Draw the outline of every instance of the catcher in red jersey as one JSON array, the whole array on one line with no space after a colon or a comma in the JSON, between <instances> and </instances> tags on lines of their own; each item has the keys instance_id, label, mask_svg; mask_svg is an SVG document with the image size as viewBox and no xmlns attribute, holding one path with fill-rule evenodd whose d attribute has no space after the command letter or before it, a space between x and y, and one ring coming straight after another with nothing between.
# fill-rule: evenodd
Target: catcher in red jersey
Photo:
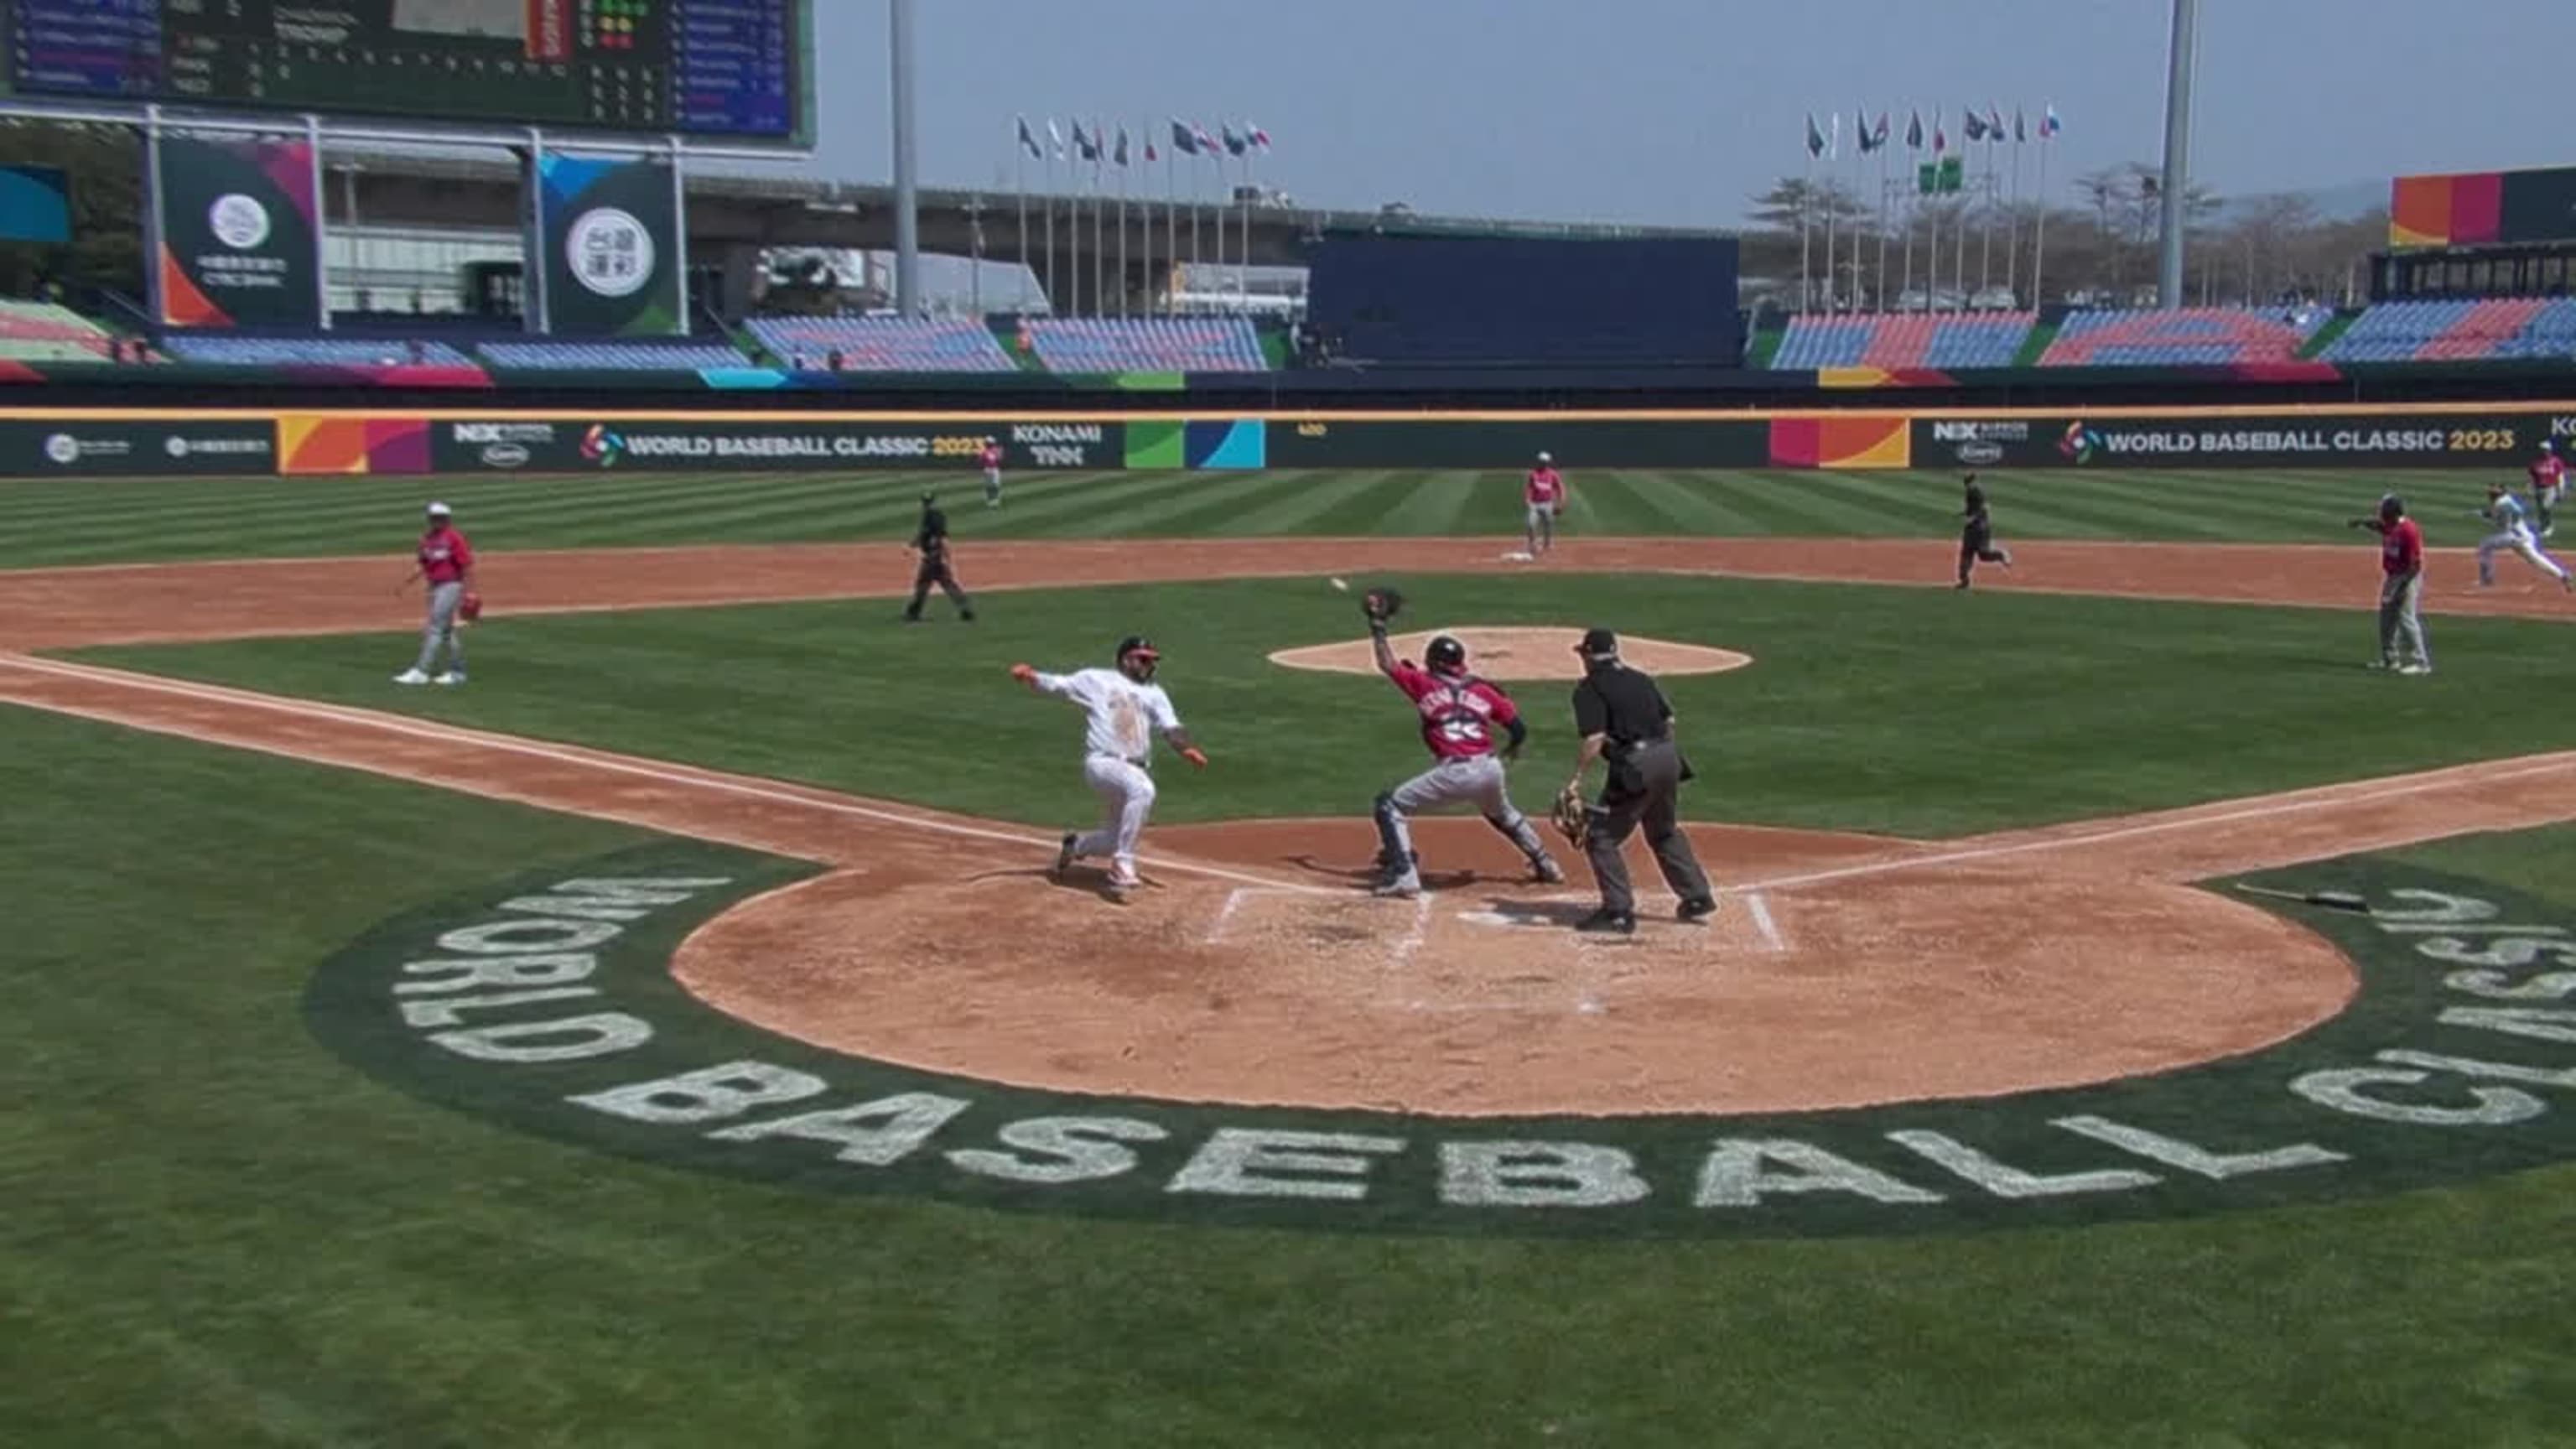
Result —
<instances>
[{"instance_id":1,"label":"catcher in red jersey","mask_svg":"<svg viewBox=\"0 0 2576 1449\"><path fill-rule=\"evenodd\" d=\"M1373 811L1380 838L1378 895L1405 898L1419 896L1423 886L1409 828L1411 816L1457 806L1472 806L1523 853L1538 881L1562 883L1565 874L1549 855L1535 828L1510 800L1504 761L1516 756L1528 731L1509 695L1468 672L1465 647L1451 636L1434 637L1425 649L1425 668L1395 658L1386 630L1401 597L1373 590L1365 601L1377 668L1415 705L1424 742L1435 760L1430 768L1377 797Z\"/></svg>"}]
</instances>

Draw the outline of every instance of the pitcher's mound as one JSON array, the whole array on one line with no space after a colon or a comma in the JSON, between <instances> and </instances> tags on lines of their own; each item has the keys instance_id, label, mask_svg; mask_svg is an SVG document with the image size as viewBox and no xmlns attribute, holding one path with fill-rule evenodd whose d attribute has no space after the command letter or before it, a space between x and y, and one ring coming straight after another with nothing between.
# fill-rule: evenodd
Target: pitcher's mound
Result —
<instances>
[{"instance_id":1,"label":"pitcher's mound","mask_svg":"<svg viewBox=\"0 0 2576 1449\"><path fill-rule=\"evenodd\" d=\"M1584 631L1576 628L1468 625L1392 636L1390 642L1399 657L1419 661L1430 638L1446 633L1466 645L1471 671L1494 680L1577 680L1583 676L1582 662L1574 651ZM1621 636L1621 657L1638 668L1655 675L1708 674L1741 668L1753 662L1749 655L1729 650L1626 635ZM1364 639L1283 650L1268 656L1272 663L1291 668L1360 674L1376 673L1371 643Z\"/></svg>"}]
</instances>

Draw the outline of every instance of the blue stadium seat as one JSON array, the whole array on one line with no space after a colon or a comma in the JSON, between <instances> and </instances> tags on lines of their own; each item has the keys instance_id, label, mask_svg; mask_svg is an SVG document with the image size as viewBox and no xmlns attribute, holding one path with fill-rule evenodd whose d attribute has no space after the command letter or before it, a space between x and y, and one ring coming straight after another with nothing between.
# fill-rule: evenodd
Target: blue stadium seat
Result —
<instances>
[{"instance_id":1,"label":"blue stadium seat","mask_svg":"<svg viewBox=\"0 0 2576 1449\"><path fill-rule=\"evenodd\" d=\"M841 317L754 318L747 326L760 343L792 367L823 369L837 352L843 371L998 373L1017 369L988 326L973 318Z\"/></svg>"}]
</instances>

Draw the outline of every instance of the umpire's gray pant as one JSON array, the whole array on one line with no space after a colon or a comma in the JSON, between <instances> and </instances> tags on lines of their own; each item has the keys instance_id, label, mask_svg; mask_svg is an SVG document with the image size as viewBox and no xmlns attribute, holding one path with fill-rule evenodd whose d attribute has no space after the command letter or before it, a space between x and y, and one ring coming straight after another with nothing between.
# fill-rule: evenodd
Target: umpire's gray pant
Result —
<instances>
[{"instance_id":1,"label":"umpire's gray pant","mask_svg":"<svg viewBox=\"0 0 2576 1449\"><path fill-rule=\"evenodd\" d=\"M1612 781L1589 814L1587 860L1599 886L1603 908L1621 914L1634 914L1635 897L1621 847L1641 826L1666 884L1683 902L1710 898L1711 886L1677 817L1682 759L1673 741L1663 740L1639 745L1629 754L1624 771L1614 763Z\"/></svg>"},{"instance_id":2,"label":"umpire's gray pant","mask_svg":"<svg viewBox=\"0 0 2576 1449\"><path fill-rule=\"evenodd\" d=\"M2400 662L2400 640L2411 648L2413 660L2429 666L2430 660L2419 613L2422 575L2420 570L2412 573L2385 576L2379 605L2378 622L2381 662L2392 667Z\"/></svg>"}]
</instances>

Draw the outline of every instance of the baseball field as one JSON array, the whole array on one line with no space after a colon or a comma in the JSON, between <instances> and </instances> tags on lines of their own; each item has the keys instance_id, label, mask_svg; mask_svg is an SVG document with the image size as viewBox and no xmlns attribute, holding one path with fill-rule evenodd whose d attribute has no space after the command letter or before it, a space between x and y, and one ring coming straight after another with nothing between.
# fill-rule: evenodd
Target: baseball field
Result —
<instances>
[{"instance_id":1,"label":"baseball field","mask_svg":"<svg viewBox=\"0 0 2576 1449\"><path fill-rule=\"evenodd\" d=\"M0 484L0 879L9 882L0 1118L0 1444L2514 1445L2576 1442L2567 1194L2576 1183L2576 790L2569 598L2510 558L2475 588L2475 476L2065 471L1988 479L2012 567L1950 590L1959 486L1945 473L1577 473L1562 545L1518 563L1516 475L1075 473L1016 478L998 511L961 475L80 481ZM1423 901L1369 898L1370 800L1425 762L1410 706L1351 659L1360 585L1402 588L1408 628L1457 630L1532 721L1514 793L1540 813L1574 757L1565 641L1591 624L1733 664L1664 676L1698 775L1683 800L1722 909L1688 928L1655 895L1633 940L1578 941L1588 884L1537 886L1477 820L1427 825ZM1138 894L1047 873L1059 831L1092 824L1078 713L1014 686L1009 666L1088 667L1142 632L1210 768L1164 759ZM399 591L420 506L434 491L484 554L469 686L402 690L421 604ZM2395 485L2426 524L2431 676L2373 671L2374 541L2341 526ZM942 493L977 620L896 621L923 490Z\"/></svg>"}]
</instances>

